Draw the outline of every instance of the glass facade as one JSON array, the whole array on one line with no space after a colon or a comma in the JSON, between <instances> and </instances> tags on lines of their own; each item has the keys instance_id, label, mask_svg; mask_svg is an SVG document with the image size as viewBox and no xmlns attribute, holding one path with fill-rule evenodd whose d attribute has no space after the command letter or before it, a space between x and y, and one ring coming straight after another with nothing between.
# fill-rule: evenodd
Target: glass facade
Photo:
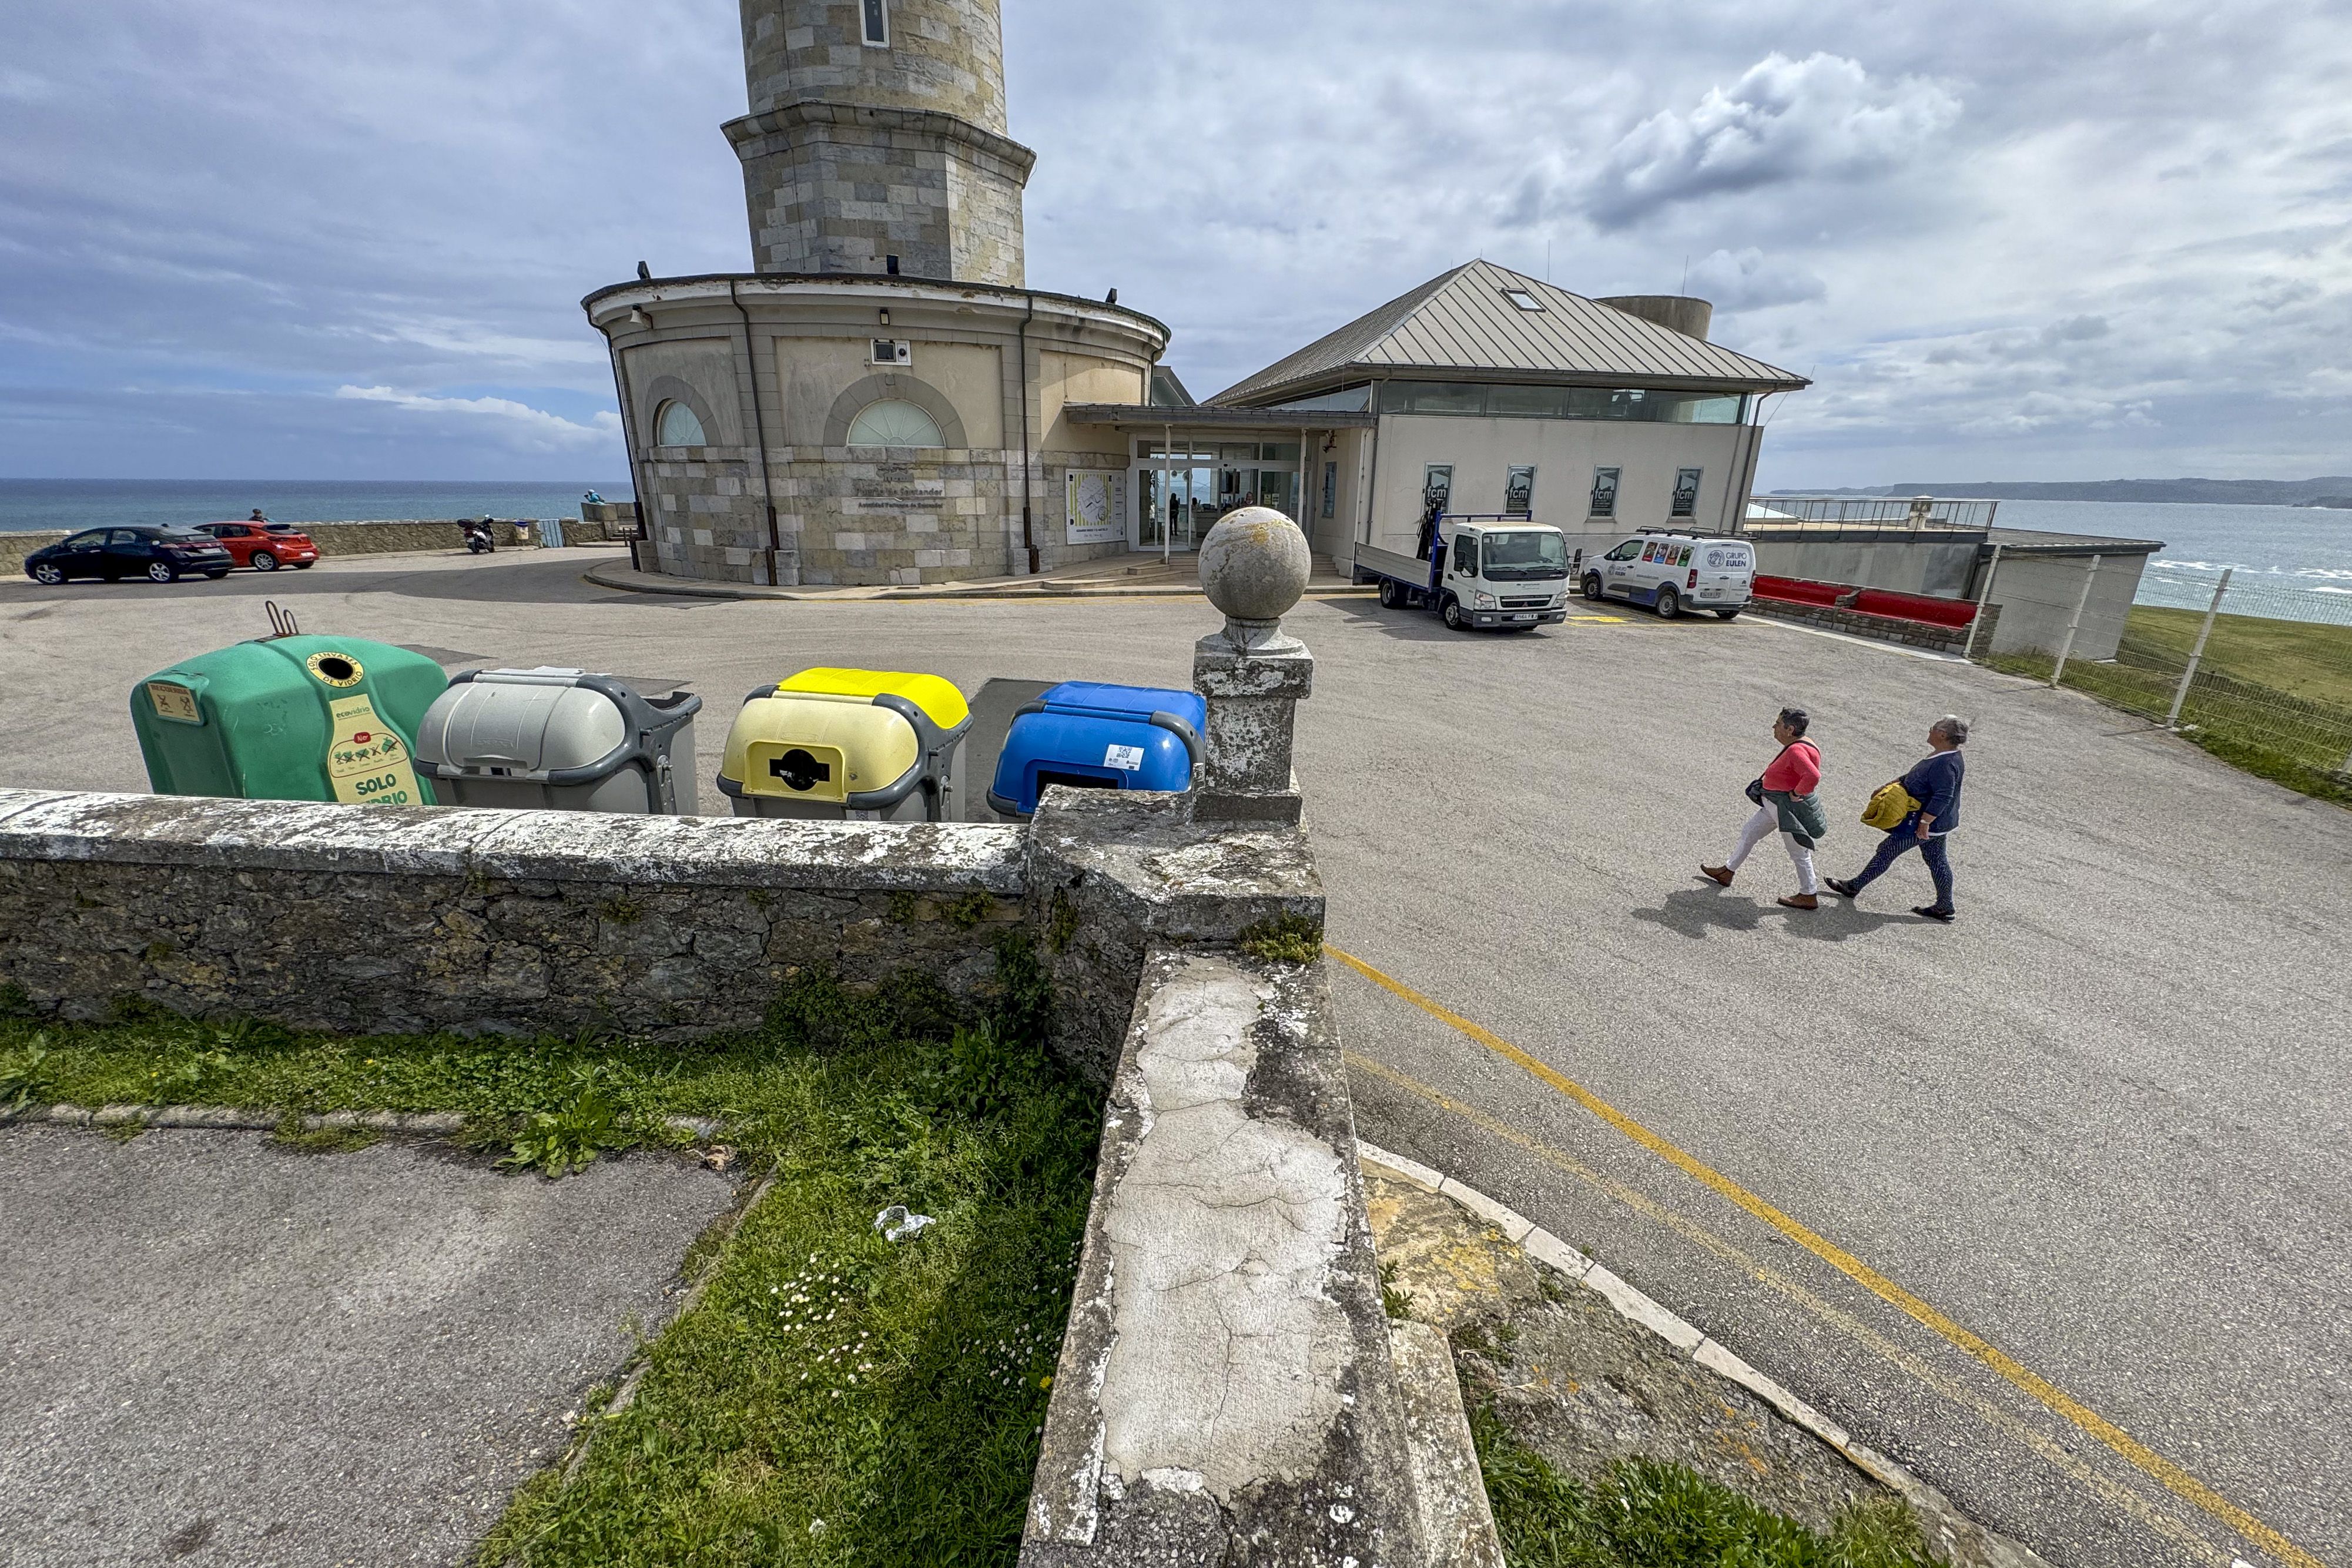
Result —
<instances>
[{"instance_id":1,"label":"glass facade","mask_svg":"<svg viewBox=\"0 0 2352 1568\"><path fill-rule=\"evenodd\" d=\"M1368 384L1357 384L1272 405L1282 410L1352 412L1364 412L1370 409L1370 387Z\"/></svg>"},{"instance_id":2,"label":"glass facade","mask_svg":"<svg viewBox=\"0 0 2352 1568\"><path fill-rule=\"evenodd\" d=\"M1221 516L1244 506L1265 505L1294 518L1299 517L1301 442L1291 440L1178 444L1173 449L1158 441L1139 440L1135 443L1138 507L1131 540L1138 548L1192 550Z\"/></svg>"},{"instance_id":3,"label":"glass facade","mask_svg":"<svg viewBox=\"0 0 2352 1568\"><path fill-rule=\"evenodd\" d=\"M1380 413L1725 425L1741 423L1747 400L1742 395L1500 384L1389 381L1378 384Z\"/></svg>"}]
</instances>

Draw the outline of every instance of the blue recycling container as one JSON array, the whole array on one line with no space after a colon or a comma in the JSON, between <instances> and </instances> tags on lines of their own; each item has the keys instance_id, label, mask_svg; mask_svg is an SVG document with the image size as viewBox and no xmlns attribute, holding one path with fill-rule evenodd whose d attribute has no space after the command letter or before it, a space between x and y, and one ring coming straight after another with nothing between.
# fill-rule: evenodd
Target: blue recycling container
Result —
<instances>
[{"instance_id":1,"label":"blue recycling container","mask_svg":"<svg viewBox=\"0 0 2352 1568\"><path fill-rule=\"evenodd\" d=\"M1017 711L999 758L988 801L1000 813L1024 817L1034 814L1041 790L1053 784L1086 788L1181 791L1188 788L1202 754L1206 702L1194 691L1066 681Z\"/></svg>"}]
</instances>

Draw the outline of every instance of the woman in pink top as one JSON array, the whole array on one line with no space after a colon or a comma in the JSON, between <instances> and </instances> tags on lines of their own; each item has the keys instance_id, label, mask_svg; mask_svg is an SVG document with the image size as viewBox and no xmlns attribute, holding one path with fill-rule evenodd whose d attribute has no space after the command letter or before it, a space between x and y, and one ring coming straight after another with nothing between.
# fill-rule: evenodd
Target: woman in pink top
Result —
<instances>
[{"instance_id":1,"label":"woman in pink top","mask_svg":"<svg viewBox=\"0 0 2352 1568\"><path fill-rule=\"evenodd\" d=\"M1749 791L1759 808L1741 829L1734 850L1722 866L1701 866L1702 874L1728 888L1738 869L1763 837L1778 829L1799 877L1799 892L1778 900L1782 906L1801 910L1817 909L1819 887L1811 852L1827 826L1816 795L1822 772L1819 750L1804 737L1811 722L1804 709L1782 709L1771 731L1782 749Z\"/></svg>"}]
</instances>

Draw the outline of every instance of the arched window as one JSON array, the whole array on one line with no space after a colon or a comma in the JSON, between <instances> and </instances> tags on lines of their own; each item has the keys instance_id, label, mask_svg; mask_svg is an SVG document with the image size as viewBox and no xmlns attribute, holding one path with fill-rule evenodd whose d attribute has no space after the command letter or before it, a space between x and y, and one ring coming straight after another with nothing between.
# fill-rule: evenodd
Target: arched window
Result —
<instances>
[{"instance_id":1,"label":"arched window","mask_svg":"<svg viewBox=\"0 0 2352 1568\"><path fill-rule=\"evenodd\" d=\"M703 427L693 409L682 401L671 400L662 404L656 412L656 444L661 446L686 447L702 447L708 444Z\"/></svg>"},{"instance_id":2,"label":"arched window","mask_svg":"<svg viewBox=\"0 0 2352 1568\"><path fill-rule=\"evenodd\" d=\"M943 448L947 444L934 418L919 405L901 400L885 399L867 405L854 418L847 434L847 445L854 447Z\"/></svg>"}]
</instances>

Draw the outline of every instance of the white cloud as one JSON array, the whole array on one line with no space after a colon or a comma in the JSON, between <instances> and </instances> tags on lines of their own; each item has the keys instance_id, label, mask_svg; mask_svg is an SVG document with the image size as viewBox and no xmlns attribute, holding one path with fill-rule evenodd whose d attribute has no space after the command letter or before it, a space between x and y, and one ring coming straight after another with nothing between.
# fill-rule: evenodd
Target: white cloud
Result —
<instances>
[{"instance_id":1,"label":"white cloud","mask_svg":"<svg viewBox=\"0 0 2352 1568\"><path fill-rule=\"evenodd\" d=\"M1690 289L1715 300L1720 341L1818 379L1781 400L1763 451L1767 485L1895 482L1934 470L2023 478L2105 477L2151 463L2242 474L2337 471L2352 400L2340 363L2352 294L2352 27L2309 0L2118 0L2067 6L2039 0L1694 0L1665 27L1654 0L1502 0L1436 13L1423 0L1024 0L1003 7L1012 133L1038 151L1026 206L1030 281L1096 299L1108 288L1176 329L1171 361L1194 388L1224 386L1424 279L1478 254L1595 295ZM664 276L748 266L740 170L717 125L743 109L738 7L728 0L419 0L373 8L292 0L112 0L12 10L0 89L0 473L172 471L544 474L555 453L584 480L621 471L609 363L577 301L646 260Z\"/></svg>"},{"instance_id":2,"label":"white cloud","mask_svg":"<svg viewBox=\"0 0 2352 1568\"><path fill-rule=\"evenodd\" d=\"M493 428L537 449L591 446L608 447L622 428L617 413L601 410L586 424L576 423L515 400L497 397L461 398L404 393L389 387L346 385L336 388L335 398L383 403L419 413L491 422Z\"/></svg>"},{"instance_id":3,"label":"white cloud","mask_svg":"<svg viewBox=\"0 0 2352 1568\"><path fill-rule=\"evenodd\" d=\"M1627 132L1606 153L1583 204L1594 221L1608 228L1624 227L1670 205L1717 195L1824 180L1850 180L1892 173L1913 162L1960 115L1960 100L1939 83L1916 75L1879 82L1856 60L1819 51L1799 61L1775 50L1745 71L1729 88L1713 87L1687 111L1659 110Z\"/></svg>"},{"instance_id":4,"label":"white cloud","mask_svg":"<svg viewBox=\"0 0 2352 1568\"><path fill-rule=\"evenodd\" d=\"M1768 256L1754 246L1737 252L1717 248L1691 266L1685 284L1687 291L1712 300L1719 313L1726 314L1822 300L1826 294L1826 282L1811 268L1780 256Z\"/></svg>"}]
</instances>

